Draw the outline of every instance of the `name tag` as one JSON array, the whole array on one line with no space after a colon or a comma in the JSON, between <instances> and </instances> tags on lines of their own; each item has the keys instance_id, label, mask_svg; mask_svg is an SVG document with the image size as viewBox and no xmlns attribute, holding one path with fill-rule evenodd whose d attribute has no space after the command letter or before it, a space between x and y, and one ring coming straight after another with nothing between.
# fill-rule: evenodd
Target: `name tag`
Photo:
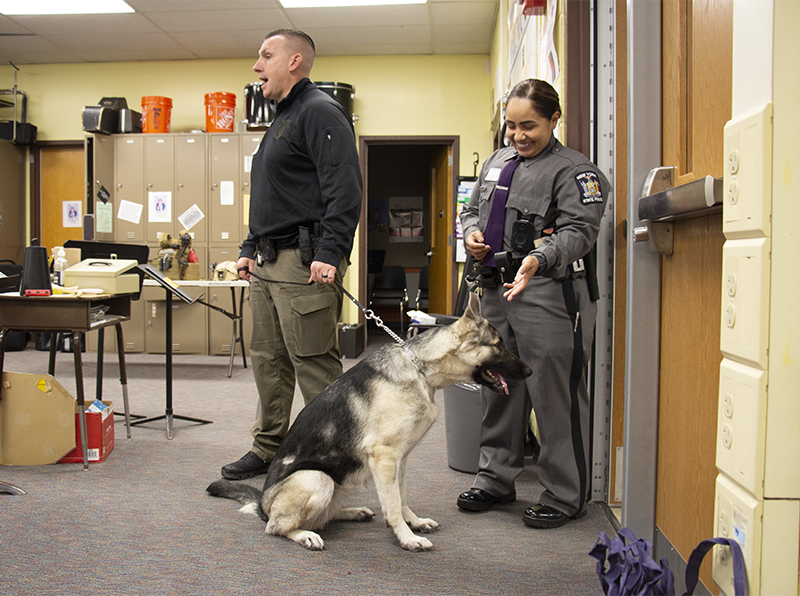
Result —
<instances>
[{"instance_id":1,"label":"name tag","mask_svg":"<svg viewBox=\"0 0 800 596\"><path fill-rule=\"evenodd\" d=\"M486 175L485 180L488 181L498 181L501 172L501 168L490 168Z\"/></svg>"}]
</instances>

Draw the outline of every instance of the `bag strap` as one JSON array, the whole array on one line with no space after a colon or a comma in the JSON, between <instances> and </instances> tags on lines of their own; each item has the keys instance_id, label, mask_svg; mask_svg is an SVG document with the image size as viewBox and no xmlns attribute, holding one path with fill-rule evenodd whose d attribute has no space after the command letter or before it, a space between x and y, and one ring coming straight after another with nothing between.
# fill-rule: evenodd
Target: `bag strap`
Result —
<instances>
[{"instance_id":1,"label":"bag strap","mask_svg":"<svg viewBox=\"0 0 800 596\"><path fill-rule=\"evenodd\" d=\"M745 596L746 592L746 570L743 555L739 543L734 539L718 537L702 541L693 551L689 559L686 570L685 578L686 590L683 596L691 596L697 584L700 566L705 555L715 545L725 545L731 548L733 559L734 583L734 592L735 596Z\"/></svg>"}]
</instances>

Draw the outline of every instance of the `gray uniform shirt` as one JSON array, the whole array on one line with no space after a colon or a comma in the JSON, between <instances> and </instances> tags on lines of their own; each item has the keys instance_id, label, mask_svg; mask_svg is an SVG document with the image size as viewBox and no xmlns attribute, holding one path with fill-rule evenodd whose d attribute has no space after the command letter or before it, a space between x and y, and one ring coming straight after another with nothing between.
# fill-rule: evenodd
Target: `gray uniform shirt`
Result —
<instances>
[{"instance_id":1,"label":"gray uniform shirt","mask_svg":"<svg viewBox=\"0 0 800 596\"><path fill-rule=\"evenodd\" d=\"M533 223L535 237L543 237L541 244L529 253L537 257L541 264L538 274L558 279L565 278L569 264L586 255L595 243L611 186L602 172L581 153L563 146L555 137L551 137L547 146L539 155L524 160L517 168L510 184L506 205L503 250L509 250L513 222L525 216ZM517 153L512 147L500 149L487 159L484 163L468 204L460 216L464 237L477 230L485 231L494 192L501 170ZM552 227L552 234L543 234ZM519 257L527 256L515 253Z\"/></svg>"}]
</instances>

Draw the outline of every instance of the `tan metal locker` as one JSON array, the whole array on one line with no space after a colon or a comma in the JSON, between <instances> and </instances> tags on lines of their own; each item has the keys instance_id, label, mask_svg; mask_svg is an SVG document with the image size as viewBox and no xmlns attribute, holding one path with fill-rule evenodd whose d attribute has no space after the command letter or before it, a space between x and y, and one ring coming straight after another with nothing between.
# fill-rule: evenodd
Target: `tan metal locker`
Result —
<instances>
[{"instance_id":1,"label":"tan metal locker","mask_svg":"<svg viewBox=\"0 0 800 596\"><path fill-rule=\"evenodd\" d=\"M87 195L86 199L87 211L94 213L94 239L98 241L114 241L114 202L113 197L114 171L114 138L99 134L85 137L86 175L86 187Z\"/></svg>"},{"instance_id":2,"label":"tan metal locker","mask_svg":"<svg viewBox=\"0 0 800 596\"><path fill-rule=\"evenodd\" d=\"M163 235L169 234L174 237L177 232L176 209L174 204L175 196L175 139L173 135L161 135L147 134L145 138L144 176L145 180L145 203L143 217L145 221L146 239L147 243L158 242Z\"/></svg>"},{"instance_id":3,"label":"tan metal locker","mask_svg":"<svg viewBox=\"0 0 800 596\"><path fill-rule=\"evenodd\" d=\"M214 355L229 355L233 333L232 320L228 317L209 308L209 354ZM230 288L210 288L207 301L211 304L232 313L232 301ZM227 261L236 261L238 257L238 246L230 247L210 247L208 251L210 265ZM249 345L251 333L251 322L248 297L249 289L244 287L243 316L242 326L246 354L249 353ZM243 288L234 288L237 314L239 311L240 296ZM241 348L238 344L235 351L236 356L241 356ZM211 272L209 268L209 278ZM241 359L237 360L241 364Z\"/></svg>"},{"instance_id":4,"label":"tan metal locker","mask_svg":"<svg viewBox=\"0 0 800 596\"><path fill-rule=\"evenodd\" d=\"M173 297L171 302L172 310L172 349L174 354L207 354L208 344L207 307L199 303L187 304L179 299ZM166 297L165 290L160 287L146 287L143 291L143 297L145 301L145 343L147 352L157 354L166 352ZM202 294L202 288L190 288L186 291L195 297Z\"/></svg>"},{"instance_id":5,"label":"tan metal locker","mask_svg":"<svg viewBox=\"0 0 800 596\"><path fill-rule=\"evenodd\" d=\"M205 216L188 230L193 239L193 244L208 244L208 187L206 161L206 145L207 135L199 134L181 134L176 137L175 179L176 183L175 208L175 233L178 234L184 227L177 219L185 214L189 216L185 220L195 215L195 209ZM206 277L202 272L200 277Z\"/></svg>"},{"instance_id":6,"label":"tan metal locker","mask_svg":"<svg viewBox=\"0 0 800 596\"><path fill-rule=\"evenodd\" d=\"M263 132L254 133L250 132L246 132L241 134L242 176L242 201L243 205L242 214L242 239L246 238L249 232L249 213L250 189L252 158L259 146L264 134Z\"/></svg>"},{"instance_id":7,"label":"tan metal locker","mask_svg":"<svg viewBox=\"0 0 800 596\"><path fill-rule=\"evenodd\" d=\"M144 299L131 301L131 316L129 320L122 323L123 337L125 344L125 354L144 353ZM113 327L107 327L104 332L104 352L108 354L117 354L116 332ZM99 332L90 332L86 334L87 352L96 353L98 342ZM112 363L112 371L105 376L117 374L116 363Z\"/></svg>"},{"instance_id":8,"label":"tan metal locker","mask_svg":"<svg viewBox=\"0 0 800 596\"><path fill-rule=\"evenodd\" d=\"M128 243L140 243L145 242L145 222L147 215L146 211L144 185L144 135L121 135L113 137L114 141L114 237L117 242Z\"/></svg>"},{"instance_id":9,"label":"tan metal locker","mask_svg":"<svg viewBox=\"0 0 800 596\"><path fill-rule=\"evenodd\" d=\"M210 243L214 245L236 243L241 243L242 217L242 205L240 183L240 152L238 135L212 134L210 138L210 176L209 211Z\"/></svg>"}]
</instances>

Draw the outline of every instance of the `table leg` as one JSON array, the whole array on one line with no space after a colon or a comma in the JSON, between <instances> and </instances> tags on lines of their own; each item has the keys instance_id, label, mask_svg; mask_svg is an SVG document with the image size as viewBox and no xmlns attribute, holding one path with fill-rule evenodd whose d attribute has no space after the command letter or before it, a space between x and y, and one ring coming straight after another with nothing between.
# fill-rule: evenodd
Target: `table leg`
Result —
<instances>
[{"instance_id":1,"label":"table leg","mask_svg":"<svg viewBox=\"0 0 800 596\"><path fill-rule=\"evenodd\" d=\"M121 323L115 324L118 349L120 376L120 382L122 387L124 408L124 413L128 440L132 440L131 433L131 427L129 410L129 406L127 386L127 378L124 351L124 345L123 332Z\"/></svg>"},{"instance_id":2,"label":"table leg","mask_svg":"<svg viewBox=\"0 0 800 596\"><path fill-rule=\"evenodd\" d=\"M48 372L51 376L55 376L55 367L56 355L58 339L58 333L54 332L50 334L49 357Z\"/></svg>"},{"instance_id":3,"label":"table leg","mask_svg":"<svg viewBox=\"0 0 800 596\"><path fill-rule=\"evenodd\" d=\"M104 346L104 333L105 329L101 327L98 331L97 360L97 367L96 386L95 399L102 401L103 387L103 368Z\"/></svg>"},{"instance_id":4,"label":"table leg","mask_svg":"<svg viewBox=\"0 0 800 596\"><path fill-rule=\"evenodd\" d=\"M0 399L2 399L2 386L4 365L4 361L5 343L8 330L4 329L0 329Z\"/></svg>"},{"instance_id":5,"label":"table leg","mask_svg":"<svg viewBox=\"0 0 800 596\"><path fill-rule=\"evenodd\" d=\"M75 368L76 390L76 402L79 412L79 423L81 436L84 470L88 470L88 443L85 413L85 401L82 368L81 348L82 342L82 333L76 331L73 335L73 349Z\"/></svg>"}]
</instances>

